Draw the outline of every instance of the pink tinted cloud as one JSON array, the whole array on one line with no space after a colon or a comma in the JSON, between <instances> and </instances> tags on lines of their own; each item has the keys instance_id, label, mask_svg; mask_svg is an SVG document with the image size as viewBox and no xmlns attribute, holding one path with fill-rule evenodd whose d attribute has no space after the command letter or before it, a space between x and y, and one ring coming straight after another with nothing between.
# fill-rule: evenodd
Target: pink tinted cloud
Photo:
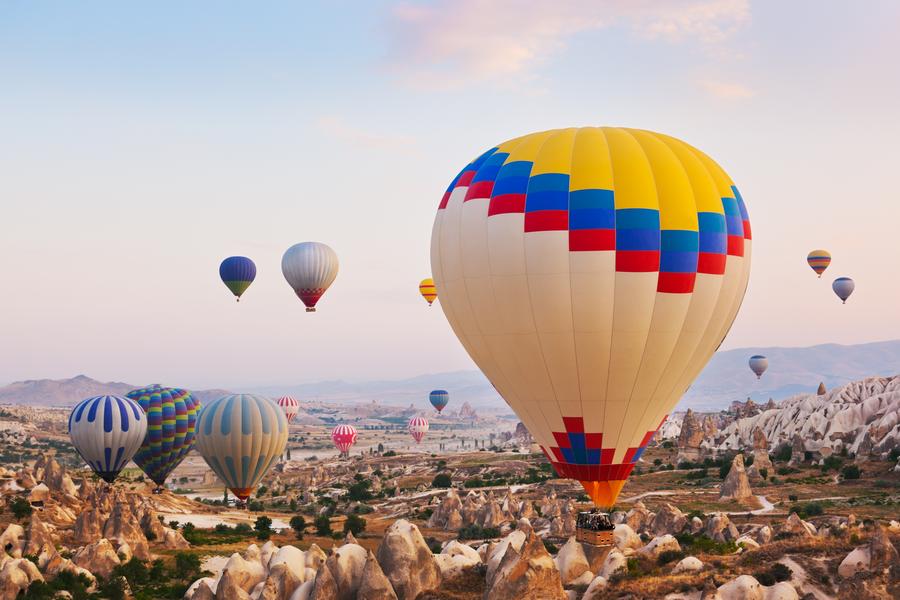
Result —
<instances>
[{"instance_id":1,"label":"pink tinted cloud","mask_svg":"<svg viewBox=\"0 0 900 600\"><path fill-rule=\"evenodd\" d=\"M429 4L403 2L392 9L389 23L393 41L392 64L409 82L418 87L457 88L487 80L501 82L532 77L534 69L565 48L568 38L579 33L614 27L626 27L639 37L677 42L690 40L710 45L720 44L749 20L748 0L566 0L530 2L510 0L438 0Z\"/></svg>"}]
</instances>

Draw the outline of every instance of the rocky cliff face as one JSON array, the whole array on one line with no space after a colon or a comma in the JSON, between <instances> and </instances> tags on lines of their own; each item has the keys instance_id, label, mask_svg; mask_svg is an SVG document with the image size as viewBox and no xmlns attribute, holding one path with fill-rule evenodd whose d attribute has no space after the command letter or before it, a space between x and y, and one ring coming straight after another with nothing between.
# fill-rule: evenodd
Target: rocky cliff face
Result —
<instances>
[{"instance_id":1,"label":"rocky cliff face","mask_svg":"<svg viewBox=\"0 0 900 600\"><path fill-rule=\"evenodd\" d=\"M792 444L799 439L804 451L819 451L834 452L846 447L848 451L859 454L886 455L892 448L900 446L900 376L886 378L872 377L836 388L824 394L802 394L784 400L779 406L750 417L739 419L725 427L717 444L720 449L736 449L752 447L754 443L754 431L758 428L773 447L783 444Z\"/></svg>"}]
</instances>

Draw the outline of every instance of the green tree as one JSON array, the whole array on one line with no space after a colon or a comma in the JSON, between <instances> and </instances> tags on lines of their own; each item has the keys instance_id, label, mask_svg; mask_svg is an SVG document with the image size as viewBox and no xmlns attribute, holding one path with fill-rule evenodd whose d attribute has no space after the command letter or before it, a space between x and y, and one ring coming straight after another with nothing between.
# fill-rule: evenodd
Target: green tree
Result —
<instances>
[{"instance_id":1,"label":"green tree","mask_svg":"<svg viewBox=\"0 0 900 600\"><path fill-rule=\"evenodd\" d=\"M20 521L24 518L28 517L33 513L33 508L26 498L16 496L10 503L10 509L16 519Z\"/></svg>"},{"instance_id":2,"label":"green tree","mask_svg":"<svg viewBox=\"0 0 900 600\"><path fill-rule=\"evenodd\" d=\"M314 524L316 531L317 535L324 537L330 537L332 533L331 525L331 521L327 515L320 515L315 519Z\"/></svg>"},{"instance_id":3,"label":"green tree","mask_svg":"<svg viewBox=\"0 0 900 600\"><path fill-rule=\"evenodd\" d=\"M345 521L343 529L344 533L351 532L356 536L366 529L366 520L358 515L350 514Z\"/></svg>"},{"instance_id":4,"label":"green tree","mask_svg":"<svg viewBox=\"0 0 900 600\"><path fill-rule=\"evenodd\" d=\"M433 488L450 488L452 485L452 480L449 474L445 473L440 473L435 476L431 484Z\"/></svg>"},{"instance_id":5,"label":"green tree","mask_svg":"<svg viewBox=\"0 0 900 600\"><path fill-rule=\"evenodd\" d=\"M257 518L254 525L254 528L257 533L257 538L261 540L268 540L273 532L271 527L272 521L269 517L262 515Z\"/></svg>"},{"instance_id":6,"label":"green tree","mask_svg":"<svg viewBox=\"0 0 900 600\"><path fill-rule=\"evenodd\" d=\"M307 525L306 521L304 517L300 515L296 515L290 519L289 523L290 527L294 530L297 538L302 540L304 532Z\"/></svg>"},{"instance_id":7,"label":"green tree","mask_svg":"<svg viewBox=\"0 0 900 600\"><path fill-rule=\"evenodd\" d=\"M197 554L186 552L177 552L175 555L175 576L182 580L193 580L198 578L201 570L201 561Z\"/></svg>"}]
</instances>

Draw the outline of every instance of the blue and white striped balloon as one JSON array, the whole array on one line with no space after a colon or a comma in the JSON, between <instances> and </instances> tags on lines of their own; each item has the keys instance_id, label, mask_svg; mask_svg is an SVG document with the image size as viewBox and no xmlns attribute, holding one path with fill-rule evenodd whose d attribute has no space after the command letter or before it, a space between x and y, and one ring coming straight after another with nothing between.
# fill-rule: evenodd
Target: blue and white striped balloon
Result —
<instances>
[{"instance_id":1,"label":"blue and white striped balloon","mask_svg":"<svg viewBox=\"0 0 900 600\"><path fill-rule=\"evenodd\" d=\"M217 399L202 408L198 416L195 438L195 447L210 467L237 497L246 501L276 459L284 452L288 434L288 423L284 412L275 402L265 397L246 394L236 394Z\"/></svg>"},{"instance_id":2,"label":"blue and white striped balloon","mask_svg":"<svg viewBox=\"0 0 900 600\"><path fill-rule=\"evenodd\" d=\"M126 397L108 396L93 397L83 400L74 407L68 420L68 430L73 445L86 463L104 480L111 483L134 455L144 440L147 430L147 419L143 410L137 402Z\"/></svg>"}]
</instances>

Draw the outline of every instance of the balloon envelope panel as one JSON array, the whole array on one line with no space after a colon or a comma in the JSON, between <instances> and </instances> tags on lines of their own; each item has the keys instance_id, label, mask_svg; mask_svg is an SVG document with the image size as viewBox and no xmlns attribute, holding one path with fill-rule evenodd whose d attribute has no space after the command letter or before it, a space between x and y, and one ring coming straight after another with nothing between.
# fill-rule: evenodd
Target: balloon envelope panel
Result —
<instances>
[{"instance_id":1,"label":"balloon envelope panel","mask_svg":"<svg viewBox=\"0 0 900 600\"><path fill-rule=\"evenodd\" d=\"M597 505L611 505L654 433L722 341L739 309L748 281L752 232L743 199L728 175L704 153L674 138L648 131L601 127L541 131L497 145L466 165L452 181L439 204L432 235L432 274L441 294L441 307L466 350L531 432L560 475L580 480Z\"/></svg>"},{"instance_id":2,"label":"balloon envelope panel","mask_svg":"<svg viewBox=\"0 0 900 600\"><path fill-rule=\"evenodd\" d=\"M200 403L186 390L154 385L128 392L127 397L137 402L147 416L148 428L146 437L134 457L135 462L149 478L161 487L168 476L180 463L193 446L195 434L197 414L200 409Z\"/></svg>"},{"instance_id":3,"label":"balloon envelope panel","mask_svg":"<svg viewBox=\"0 0 900 600\"><path fill-rule=\"evenodd\" d=\"M283 410L271 400L260 396L245 394L236 394L217 399L202 408L198 420L196 438L197 450L217 475L238 498L246 500L274 462L279 458L285 449L288 433L288 425Z\"/></svg>"},{"instance_id":4,"label":"balloon envelope panel","mask_svg":"<svg viewBox=\"0 0 900 600\"><path fill-rule=\"evenodd\" d=\"M73 408L68 421L68 430L73 445L86 463L104 480L111 483L137 451L145 437L147 430L147 420L141 407L134 401L128 398L116 396L98 396L83 400Z\"/></svg>"}]
</instances>

